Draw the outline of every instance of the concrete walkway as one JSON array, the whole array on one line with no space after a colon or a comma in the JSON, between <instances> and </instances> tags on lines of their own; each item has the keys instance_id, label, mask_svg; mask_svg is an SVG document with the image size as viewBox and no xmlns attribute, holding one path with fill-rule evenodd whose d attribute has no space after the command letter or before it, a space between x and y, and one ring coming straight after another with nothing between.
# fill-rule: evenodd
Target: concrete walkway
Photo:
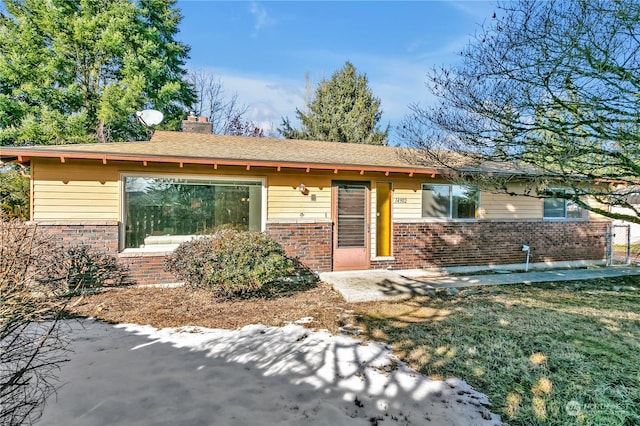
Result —
<instances>
[{"instance_id":1,"label":"concrete walkway","mask_svg":"<svg viewBox=\"0 0 640 426\"><path fill-rule=\"evenodd\" d=\"M625 267L607 267L588 269L569 269L527 272L519 273L491 273L465 276L461 275L428 276L419 270L381 270L330 272L320 273L320 279L332 285L335 290L339 291L348 302L358 302L380 300L400 300L409 298L413 296L426 294L439 288L457 288L488 285L519 284L527 284L539 282L570 281L604 278L632 275L640 275L640 267Z\"/></svg>"}]
</instances>

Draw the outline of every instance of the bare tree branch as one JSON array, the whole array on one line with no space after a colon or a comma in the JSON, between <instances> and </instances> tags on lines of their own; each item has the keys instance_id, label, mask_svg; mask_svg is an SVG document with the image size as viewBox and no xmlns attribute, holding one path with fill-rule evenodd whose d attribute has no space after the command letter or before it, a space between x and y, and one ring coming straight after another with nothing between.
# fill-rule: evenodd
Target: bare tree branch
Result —
<instances>
[{"instance_id":1,"label":"bare tree branch","mask_svg":"<svg viewBox=\"0 0 640 426\"><path fill-rule=\"evenodd\" d=\"M543 1L516 0L499 4L495 18L483 27L462 53L459 65L431 71L428 87L438 98L436 105L428 108L414 105L398 130L408 145L422 150L416 161L435 163L485 186L489 190L509 191L505 181L517 180L525 186L522 195L537 197L556 197L549 189L561 185L571 188L562 196L596 213L640 223L637 210L631 208L632 214L612 213L609 208L614 206L630 208L629 197L640 193L640 41L640 4L632 0L610 0ZM585 203L585 197L599 202Z\"/></svg>"},{"instance_id":2,"label":"bare tree branch","mask_svg":"<svg viewBox=\"0 0 640 426\"><path fill-rule=\"evenodd\" d=\"M206 116L212 125L212 133L217 134L251 136L260 136L260 128L254 123L243 118L249 109L248 105L239 104L237 92L229 95L225 92L224 85L220 78L209 72L202 70L190 71L189 80L195 88L197 98L196 102L192 107L194 114L198 116ZM251 129L251 131L237 133L239 128Z\"/></svg>"},{"instance_id":3,"label":"bare tree branch","mask_svg":"<svg viewBox=\"0 0 640 426\"><path fill-rule=\"evenodd\" d=\"M14 425L31 424L39 418L45 399L55 391L59 365L65 361L65 351L68 341L60 332L59 318L64 309L63 295L67 293L64 266L63 251L51 237L44 235L35 228L15 220L8 222L0 221L0 407L0 423L4 425Z\"/></svg>"}]
</instances>

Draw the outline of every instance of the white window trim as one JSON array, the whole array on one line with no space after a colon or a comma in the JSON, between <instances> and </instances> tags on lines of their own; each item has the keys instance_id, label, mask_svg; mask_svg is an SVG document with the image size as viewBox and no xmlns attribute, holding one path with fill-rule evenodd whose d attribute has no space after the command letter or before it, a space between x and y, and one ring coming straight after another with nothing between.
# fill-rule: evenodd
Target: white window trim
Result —
<instances>
[{"instance_id":1,"label":"white window trim","mask_svg":"<svg viewBox=\"0 0 640 426\"><path fill-rule=\"evenodd\" d=\"M120 253L157 253L155 252L168 253L174 251L180 244L165 245L161 248L157 247L129 248L124 248L126 231L124 195L125 197L125 178L129 177L190 179L194 180L213 181L231 181L260 183L262 200L261 211L261 221L260 228L262 233L266 230L267 208L267 178L263 176L250 177L233 175L208 175L169 173L149 173L121 172L119 176L120 181L119 206L120 215L119 220L119 231L118 245Z\"/></svg>"},{"instance_id":2,"label":"white window trim","mask_svg":"<svg viewBox=\"0 0 640 426\"><path fill-rule=\"evenodd\" d=\"M421 219L429 221L477 221L480 219L481 201L481 192L478 186L472 185L464 185L441 183L431 183L423 182L421 185L421 196L425 185L432 186L448 186L450 190L449 193L449 210L450 214L449 217L428 217L422 216L422 204L421 207ZM478 189L477 204L476 208L475 217L471 218L452 218L453 208L453 186L466 187L472 187Z\"/></svg>"},{"instance_id":3,"label":"white window trim","mask_svg":"<svg viewBox=\"0 0 640 426\"><path fill-rule=\"evenodd\" d=\"M546 199L554 199L559 200L556 198L551 197L547 197L542 199L543 206L543 220L558 221L576 221L585 220L587 214L585 208L578 206L582 212L580 218L568 217L567 214L568 212L567 205L570 200L566 199L559 199L563 201L564 201L564 217L549 217L545 216L545 212L544 203ZM551 191L558 191L562 190L566 193L572 190L569 188L556 187L548 189Z\"/></svg>"}]
</instances>

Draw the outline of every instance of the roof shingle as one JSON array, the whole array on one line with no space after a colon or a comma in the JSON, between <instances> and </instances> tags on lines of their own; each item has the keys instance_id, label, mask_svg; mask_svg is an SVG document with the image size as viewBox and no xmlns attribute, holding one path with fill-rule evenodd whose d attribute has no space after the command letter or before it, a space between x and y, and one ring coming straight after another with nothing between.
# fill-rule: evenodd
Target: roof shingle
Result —
<instances>
[{"instance_id":1,"label":"roof shingle","mask_svg":"<svg viewBox=\"0 0 640 426\"><path fill-rule=\"evenodd\" d=\"M17 147L3 147L1 157L8 158L20 155L28 158L37 157L103 158L116 160L121 159L130 159L154 161L159 159L189 162L189 160L208 161L224 161L228 163L277 165L324 166L328 168L336 167L345 168L389 169L426 170L435 171L435 167L413 164L401 155L408 149L396 147L316 141L261 138L165 131L156 131L150 141L142 141L119 143Z\"/></svg>"}]
</instances>

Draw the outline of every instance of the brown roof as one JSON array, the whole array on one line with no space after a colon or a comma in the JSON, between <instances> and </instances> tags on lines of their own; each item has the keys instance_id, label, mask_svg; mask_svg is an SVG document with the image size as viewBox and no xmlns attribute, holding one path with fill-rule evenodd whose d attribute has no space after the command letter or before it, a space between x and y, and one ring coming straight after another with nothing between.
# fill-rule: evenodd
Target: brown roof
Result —
<instances>
[{"instance_id":1,"label":"brown roof","mask_svg":"<svg viewBox=\"0 0 640 426\"><path fill-rule=\"evenodd\" d=\"M44 158L60 158L64 162L66 158L89 159L100 159L104 162L121 160L130 161L168 162L253 166L288 167L303 168L428 173L436 173L437 167L414 164L401 154L408 149L395 147L316 141L244 137L182 132L156 131L151 140L119 143L16 147L0 147L0 158L26 162L35 157Z\"/></svg>"},{"instance_id":2,"label":"brown roof","mask_svg":"<svg viewBox=\"0 0 640 426\"><path fill-rule=\"evenodd\" d=\"M152 139L152 144L157 144L158 149L169 151L175 155L179 155L240 160L260 160L274 162L333 165L347 165L393 167L409 167L408 163L400 159L397 148L383 146L315 141L213 135L193 134L178 132L156 132Z\"/></svg>"}]
</instances>

